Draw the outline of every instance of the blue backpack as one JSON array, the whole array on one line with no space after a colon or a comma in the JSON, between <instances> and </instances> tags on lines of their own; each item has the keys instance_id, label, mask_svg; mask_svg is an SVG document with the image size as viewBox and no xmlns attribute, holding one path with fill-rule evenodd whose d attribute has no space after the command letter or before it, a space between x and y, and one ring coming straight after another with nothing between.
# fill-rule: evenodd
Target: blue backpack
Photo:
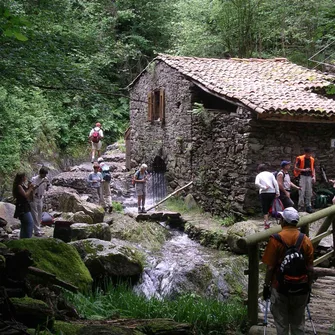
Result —
<instances>
[{"instance_id":1,"label":"blue backpack","mask_svg":"<svg viewBox=\"0 0 335 335\"><path fill-rule=\"evenodd\" d=\"M109 182L111 181L111 177L110 170L109 166L104 164L101 169L101 171L102 177L104 181Z\"/></svg>"}]
</instances>

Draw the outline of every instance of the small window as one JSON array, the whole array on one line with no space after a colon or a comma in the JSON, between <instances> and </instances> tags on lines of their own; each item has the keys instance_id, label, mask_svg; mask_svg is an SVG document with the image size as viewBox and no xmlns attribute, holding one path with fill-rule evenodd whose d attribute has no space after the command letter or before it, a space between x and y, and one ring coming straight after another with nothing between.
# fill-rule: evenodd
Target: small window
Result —
<instances>
[{"instance_id":1,"label":"small window","mask_svg":"<svg viewBox=\"0 0 335 335\"><path fill-rule=\"evenodd\" d=\"M148 94L148 121L160 121L163 125L165 122L165 93L164 89L158 89L160 90L155 90L149 93Z\"/></svg>"}]
</instances>

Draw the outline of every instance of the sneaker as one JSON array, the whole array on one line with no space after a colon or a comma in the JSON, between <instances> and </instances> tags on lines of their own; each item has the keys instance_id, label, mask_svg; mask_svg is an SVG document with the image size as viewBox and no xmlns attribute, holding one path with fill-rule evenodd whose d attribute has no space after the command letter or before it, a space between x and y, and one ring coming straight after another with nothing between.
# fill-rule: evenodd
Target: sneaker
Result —
<instances>
[{"instance_id":1,"label":"sneaker","mask_svg":"<svg viewBox=\"0 0 335 335\"><path fill-rule=\"evenodd\" d=\"M270 228L270 223L266 221L264 223L264 228L265 230Z\"/></svg>"},{"instance_id":2,"label":"sneaker","mask_svg":"<svg viewBox=\"0 0 335 335\"><path fill-rule=\"evenodd\" d=\"M33 234L36 236L34 237L41 237L45 234L42 232L37 233Z\"/></svg>"},{"instance_id":3,"label":"sneaker","mask_svg":"<svg viewBox=\"0 0 335 335\"><path fill-rule=\"evenodd\" d=\"M147 213L147 212L143 206L141 212L143 213Z\"/></svg>"},{"instance_id":4,"label":"sneaker","mask_svg":"<svg viewBox=\"0 0 335 335\"><path fill-rule=\"evenodd\" d=\"M311 206L306 206L306 212L309 213L309 214L314 212L314 211Z\"/></svg>"},{"instance_id":5,"label":"sneaker","mask_svg":"<svg viewBox=\"0 0 335 335\"><path fill-rule=\"evenodd\" d=\"M142 213L141 207L138 207L138 213Z\"/></svg>"},{"instance_id":6,"label":"sneaker","mask_svg":"<svg viewBox=\"0 0 335 335\"><path fill-rule=\"evenodd\" d=\"M110 206L108 212L111 213L113 212L113 208L114 207Z\"/></svg>"}]
</instances>

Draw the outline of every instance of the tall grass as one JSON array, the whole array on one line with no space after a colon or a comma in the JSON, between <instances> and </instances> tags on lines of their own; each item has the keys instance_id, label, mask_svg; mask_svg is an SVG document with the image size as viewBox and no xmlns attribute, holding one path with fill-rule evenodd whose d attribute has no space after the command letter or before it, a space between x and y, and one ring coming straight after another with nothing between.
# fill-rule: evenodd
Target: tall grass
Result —
<instances>
[{"instance_id":1,"label":"tall grass","mask_svg":"<svg viewBox=\"0 0 335 335\"><path fill-rule=\"evenodd\" d=\"M224 302L202 298L193 294L189 294L181 296L175 299L166 299L162 300L154 298L148 300L144 296L135 294L128 286L122 284L115 286L109 285L105 292L97 291L88 295L76 294L69 294L68 298L72 304L74 304L81 316L88 319L126 318L150 319L157 318L170 318L178 322L184 322L192 325L196 334L225 334L227 330L237 330L243 328L246 324L246 309L241 299L236 297Z\"/></svg>"}]
</instances>

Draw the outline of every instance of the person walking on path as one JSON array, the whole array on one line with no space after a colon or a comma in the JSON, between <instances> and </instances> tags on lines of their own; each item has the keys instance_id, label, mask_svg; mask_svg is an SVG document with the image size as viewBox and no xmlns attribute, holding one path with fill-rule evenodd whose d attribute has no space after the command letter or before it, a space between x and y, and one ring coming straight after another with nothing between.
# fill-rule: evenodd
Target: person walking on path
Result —
<instances>
[{"instance_id":1,"label":"person walking on path","mask_svg":"<svg viewBox=\"0 0 335 335\"><path fill-rule=\"evenodd\" d=\"M111 178L110 167L106 164L105 163L103 158L99 156L98 161L100 167L99 172L101 172L102 178L101 186L102 190L103 200L104 201L103 206L106 212L108 211L110 214L113 210L112 201L110 184Z\"/></svg>"},{"instance_id":2,"label":"person walking on path","mask_svg":"<svg viewBox=\"0 0 335 335\"><path fill-rule=\"evenodd\" d=\"M296 157L296 161L294 171L295 178L296 177L300 176L299 185L301 188L299 192L299 196L298 207L299 210L306 210L307 213L311 213L313 212L311 204L312 193L313 193L312 187L316 180L315 167L315 161L312 155L312 151L308 148L304 148L304 154Z\"/></svg>"},{"instance_id":3,"label":"person walking on path","mask_svg":"<svg viewBox=\"0 0 335 335\"><path fill-rule=\"evenodd\" d=\"M31 211L32 216L34 221L34 235L40 238L43 234L40 227L41 225L43 206L43 197L45 193L50 187L50 183L47 177L48 171L46 167L41 167L38 175L32 177L31 182L35 189L34 190L32 198L30 203Z\"/></svg>"},{"instance_id":4,"label":"person walking on path","mask_svg":"<svg viewBox=\"0 0 335 335\"><path fill-rule=\"evenodd\" d=\"M146 184L148 177L147 166L146 164L142 164L139 170L135 173L134 178L135 184L135 188L138 198L138 213L146 213L145 209L146 191Z\"/></svg>"},{"instance_id":5,"label":"person walking on path","mask_svg":"<svg viewBox=\"0 0 335 335\"><path fill-rule=\"evenodd\" d=\"M271 305L270 309L273 316L278 335L287 335L291 330L291 334L298 335L304 334L305 316L305 309L309 299L313 274L313 246L309 238L304 234L300 233L296 226L299 220L299 213L292 207L287 207L281 214L281 221L282 230L279 234L275 234L271 236L263 255L262 260L267 266L263 291L263 297L266 301L270 299Z\"/></svg>"},{"instance_id":6,"label":"person walking on path","mask_svg":"<svg viewBox=\"0 0 335 335\"><path fill-rule=\"evenodd\" d=\"M99 172L100 166L98 162L95 162L93 165L93 172L90 173L87 180L90 185L95 191L96 194L98 198L99 204L104 207L104 203L101 185L102 179L103 181L102 174Z\"/></svg>"},{"instance_id":7,"label":"person walking on path","mask_svg":"<svg viewBox=\"0 0 335 335\"><path fill-rule=\"evenodd\" d=\"M284 207L285 208L294 206L294 202L292 201L290 193L291 191L291 187L295 188L298 190L302 189L301 188L293 183L290 178L289 171L291 167L291 162L289 161L282 161L280 167L281 165L281 169L277 174L277 180L280 192L280 195L279 199L280 199Z\"/></svg>"},{"instance_id":8,"label":"person walking on path","mask_svg":"<svg viewBox=\"0 0 335 335\"><path fill-rule=\"evenodd\" d=\"M255 179L255 184L259 189L260 199L262 207L262 211L264 216L264 228L266 229L270 228L269 217L269 211L273 201L277 197L279 197L279 187L277 181L275 177L271 172L267 171L267 164L260 164L258 167L258 173Z\"/></svg>"},{"instance_id":9,"label":"person walking on path","mask_svg":"<svg viewBox=\"0 0 335 335\"><path fill-rule=\"evenodd\" d=\"M13 183L13 188L12 190L13 196L16 201L16 206L14 214L14 218L18 218L21 223L20 232L20 236L19 234L20 239L25 238L32 238L33 228L34 222L32 216L29 201L35 188L33 184L26 185L27 181L27 177L24 172L16 173Z\"/></svg>"},{"instance_id":10,"label":"person walking on path","mask_svg":"<svg viewBox=\"0 0 335 335\"><path fill-rule=\"evenodd\" d=\"M100 153L102 145L102 140L104 136L103 131L101 127L101 123L97 122L94 128L92 128L89 134L89 139L91 142L92 151L91 152L91 163L94 163L96 155L97 152L97 158L100 157Z\"/></svg>"}]
</instances>

